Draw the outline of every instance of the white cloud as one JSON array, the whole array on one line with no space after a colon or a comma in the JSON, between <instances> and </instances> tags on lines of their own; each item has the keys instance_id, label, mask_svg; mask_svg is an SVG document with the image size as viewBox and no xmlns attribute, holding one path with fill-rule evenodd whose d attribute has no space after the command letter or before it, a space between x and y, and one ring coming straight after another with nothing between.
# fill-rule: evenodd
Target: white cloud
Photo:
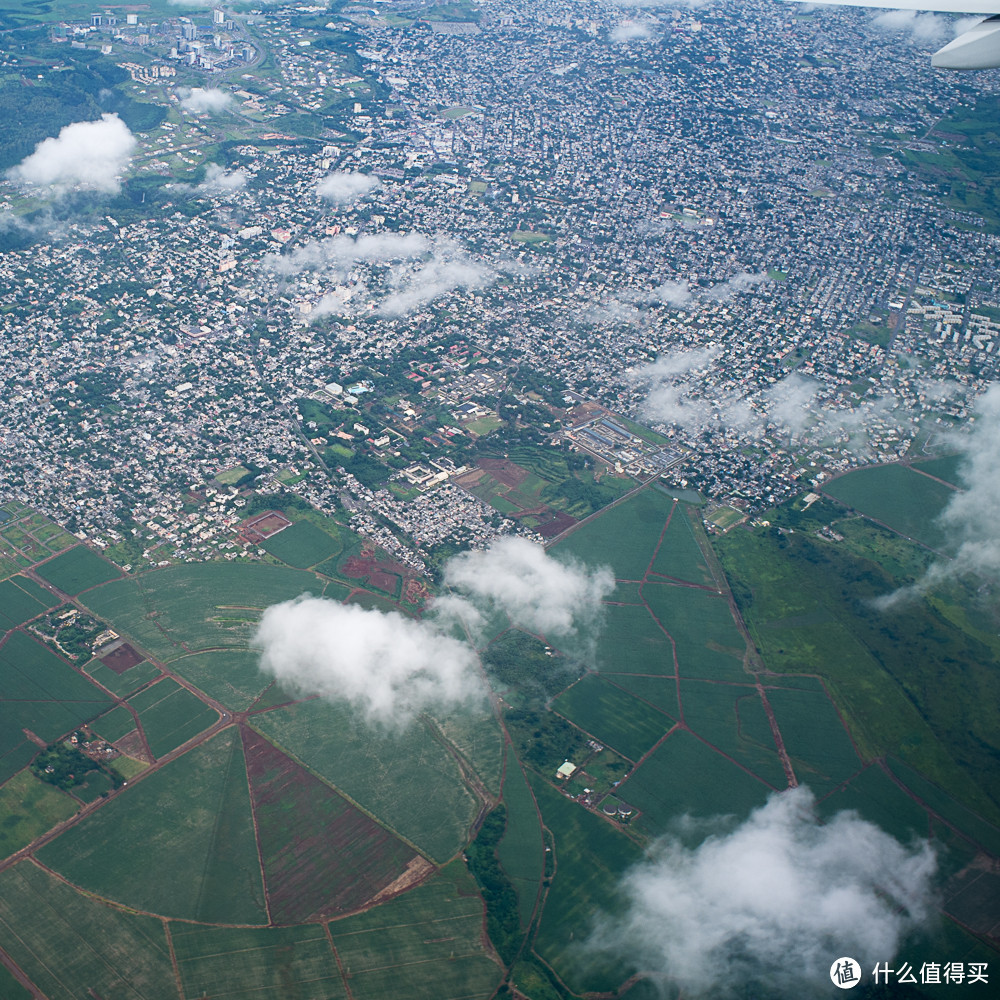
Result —
<instances>
[{"instance_id":1,"label":"white cloud","mask_svg":"<svg viewBox=\"0 0 1000 1000\"><path fill-rule=\"evenodd\" d=\"M811 412L811 408L816 401L820 388L818 383L796 373L791 373L765 391L764 396L765 409L770 420L780 428L793 434L800 433L815 419Z\"/></svg>"},{"instance_id":2,"label":"white cloud","mask_svg":"<svg viewBox=\"0 0 1000 1000\"><path fill-rule=\"evenodd\" d=\"M115 114L103 114L100 120L74 123L63 127L57 136L40 142L33 153L8 172L8 177L31 185L48 188L58 194L75 187L111 193L120 190L120 176L128 167L137 141L124 122Z\"/></svg>"},{"instance_id":3,"label":"white cloud","mask_svg":"<svg viewBox=\"0 0 1000 1000\"><path fill-rule=\"evenodd\" d=\"M375 177L356 172L335 172L328 175L317 184L316 193L335 204L342 205L353 204L380 186L380 181Z\"/></svg>"},{"instance_id":4,"label":"white cloud","mask_svg":"<svg viewBox=\"0 0 1000 1000\"><path fill-rule=\"evenodd\" d=\"M722 303L729 301L736 294L749 290L767 282L767 274L763 272L757 273L742 271L726 281L712 287L704 293L704 297L711 301Z\"/></svg>"},{"instance_id":5,"label":"white cloud","mask_svg":"<svg viewBox=\"0 0 1000 1000\"><path fill-rule=\"evenodd\" d=\"M661 356L654 362L633 370L628 376L632 382L649 384L649 390L640 408L644 418L680 426L690 433L698 433L715 421L720 413L719 407L727 401L718 394L706 398L692 391L690 381L693 374L707 370L721 352L717 347L678 349ZM701 379L694 379L696 389Z\"/></svg>"},{"instance_id":6,"label":"white cloud","mask_svg":"<svg viewBox=\"0 0 1000 1000\"><path fill-rule=\"evenodd\" d=\"M948 19L929 13L920 13L910 10L891 10L874 16L871 21L878 28L889 33L905 33L917 42L939 43L950 35L949 29L950 25Z\"/></svg>"},{"instance_id":7,"label":"white cloud","mask_svg":"<svg viewBox=\"0 0 1000 1000\"><path fill-rule=\"evenodd\" d=\"M436 610L446 616L457 613L474 631L484 612L504 611L516 625L551 638L572 638L600 617L602 600L615 588L614 574L607 566L590 569L574 561L564 562L549 555L542 546L521 538L509 537L497 540L488 549L467 551L450 559L444 566L444 583L463 597L446 596L435 602Z\"/></svg>"},{"instance_id":8,"label":"white cloud","mask_svg":"<svg viewBox=\"0 0 1000 1000\"><path fill-rule=\"evenodd\" d=\"M431 248L431 242L425 237L416 233L388 233L360 235L356 240L346 235L339 235L325 239L309 241L288 254L280 255L276 254L265 257L265 263L280 273L293 274L308 270L319 270L327 268L343 270L355 263L387 263L395 261L420 260Z\"/></svg>"},{"instance_id":9,"label":"white cloud","mask_svg":"<svg viewBox=\"0 0 1000 1000\"><path fill-rule=\"evenodd\" d=\"M428 616L419 622L402 615L306 596L269 607L263 614L252 644L261 652L261 668L293 691L350 703L369 724L406 726L421 711L471 708L483 703L485 691L474 648L448 634L457 620L475 632L487 614L501 609L525 629L565 639L592 633L604 597L614 589L614 575L606 566L592 571L576 563L564 563L549 556L542 547L520 538L503 538L484 550L461 553L444 564L444 579L453 592L436 599Z\"/></svg>"},{"instance_id":10,"label":"white cloud","mask_svg":"<svg viewBox=\"0 0 1000 1000\"><path fill-rule=\"evenodd\" d=\"M693 295L686 281L668 281L660 284L649 293L648 302L657 303L674 308L686 308L692 301Z\"/></svg>"},{"instance_id":11,"label":"white cloud","mask_svg":"<svg viewBox=\"0 0 1000 1000\"><path fill-rule=\"evenodd\" d=\"M241 169L237 169L230 171L215 163L211 163L207 167L205 177L197 189L205 193L215 193L219 194L230 193L242 189L246 185L248 178L247 173Z\"/></svg>"},{"instance_id":12,"label":"white cloud","mask_svg":"<svg viewBox=\"0 0 1000 1000\"><path fill-rule=\"evenodd\" d=\"M939 518L944 527L958 543L954 570L961 572L970 570L1000 580L1000 444L1000 383L993 383L978 402L975 425L964 443L961 476L965 490L954 495Z\"/></svg>"},{"instance_id":13,"label":"white cloud","mask_svg":"<svg viewBox=\"0 0 1000 1000\"><path fill-rule=\"evenodd\" d=\"M622 43L638 40L645 40L653 37L653 32L648 22L626 19L617 24L611 31L609 37L613 42Z\"/></svg>"},{"instance_id":14,"label":"white cloud","mask_svg":"<svg viewBox=\"0 0 1000 1000\"><path fill-rule=\"evenodd\" d=\"M317 694L333 701L346 701L370 723L385 726L406 725L419 713L429 709L468 706L481 702L485 692L476 670L476 655L469 645L444 634L432 624L407 618L396 612L385 612L307 596L269 607L262 616L253 644L261 651L261 669L275 677L285 687L301 694Z\"/></svg>"},{"instance_id":15,"label":"white cloud","mask_svg":"<svg viewBox=\"0 0 1000 1000\"><path fill-rule=\"evenodd\" d=\"M195 113L214 113L224 110L232 104L233 100L231 95L217 88L206 89L202 88L179 88L178 93L181 97L180 104L183 109Z\"/></svg>"},{"instance_id":16,"label":"white cloud","mask_svg":"<svg viewBox=\"0 0 1000 1000\"><path fill-rule=\"evenodd\" d=\"M867 971L877 961L891 963L907 933L930 918L936 858L926 841L907 847L853 812L841 812L821 826L816 818L811 791L801 787L773 795L742 824L724 831L724 821L697 847L688 847L679 836L666 837L624 878L623 889L628 906L623 918L600 918L587 948L618 953L658 980L673 981L686 997L741 998L747 985L757 981L769 998L826 995L830 965L843 954L857 958Z\"/></svg>"},{"instance_id":17,"label":"white cloud","mask_svg":"<svg viewBox=\"0 0 1000 1000\"><path fill-rule=\"evenodd\" d=\"M391 284L394 290L379 306L378 313L388 316L400 316L426 305L446 294L459 288L474 289L482 287L492 281L492 271L463 255L440 255L436 252L429 260L415 268L394 273Z\"/></svg>"}]
</instances>

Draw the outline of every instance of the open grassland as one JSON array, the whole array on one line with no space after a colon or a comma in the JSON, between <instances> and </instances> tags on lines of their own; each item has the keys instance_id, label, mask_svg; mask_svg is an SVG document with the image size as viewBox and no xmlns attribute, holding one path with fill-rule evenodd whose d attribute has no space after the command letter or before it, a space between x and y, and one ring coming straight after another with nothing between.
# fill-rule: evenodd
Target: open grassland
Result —
<instances>
[{"instance_id":1,"label":"open grassland","mask_svg":"<svg viewBox=\"0 0 1000 1000\"><path fill-rule=\"evenodd\" d=\"M441 871L434 879L386 904L352 917L328 925L354 1000L385 1000L388 996L411 1000L474 1000L492 995L500 979L501 969L483 953L483 905L463 864L458 860Z\"/></svg>"},{"instance_id":2,"label":"open grassland","mask_svg":"<svg viewBox=\"0 0 1000 1000\"><path fill-rule=\"evenodd\" d=\"M215 723L219 717L216 711L205 704L189 691L170 678L165 678L132 697L129 703L139 714L141 724L151 751L156 758L164 756Z\"/></svg>"},{"instance_id":3,"label":"open grassland","mask_svg":"<svg viewBox=\"0 0 1000 1000\"><path fill-rule=\"evenodd\" d=\"M24 740L23 729L27 728L49 743L103 712L111 704L107 696L53 653L24 633L10 632L0 650L0 754L5 755Z\"/></svg>"},{"instance_id":4,"label":"open grassland","mask_svg":"<svg viewBox=\"0 0 1000 1000\"><path fill-rule=\"evenodd\" d=\"M754 687L685 680L681 682L681 700L685 722L693 732L721 752L732 758L777 790L786 787L787 781L759 695ZM826 709L836 718L829 702Z\"/></svg>"},{"instance_id":5,"label":"open grassland","mask_svg":"<svg viewBox=\"0 0 1000 1000\"><path fill-rule=\"evenodd\" d=\"M630 605L605 605L602 611L603 622L597 638L595 660L600 670L610 672L674 675L675 671L673 646L670 639L646 607Z\"/></svg>"},{"instance_id":6,"label":"open grassland","mask_svg":"<svg viewBox=\"0 0 1000 1000\"><path fill-rule=\"evenodd\" d=\"M85 594L86 605L97 615L132 637L162 660L168 661L194 651L224 647L245 648L262 610L271 604L290 599L306 592L318 593L323 583L310 573L261 563L204 563L180 565L152 571L137 577L114 582Z\"/></svg>"},{"instance_id":7,"label":"open grassland","mask_svg":"<svg viewBox=\"0 0 1000 1000\"><path fill-rule=\"evenodd\" d=\"M122 571L84 546L79 545L35 568L37 572L43 579L68 595L76 595L84 591L122 576Z\"/></svg>"},{"instance_id":8,"label":"open grassland","mask_svg":"<svg viewBox=\"0 0 1000 1000\"><path fill-rule=\"evenodd\" d=\"M148 661L140 662L120 675L99 661L94 659L84 667L87 674L103 687L109 690L118 697L126 697L144 685L158 679L162 676L160 669Z\"/></svg>"},{"instance_id":9,"label":"open grassland","mask_svg":"<svg viewBox=\"0 0 1000 1000\"><path fill-rule=\"evenodd\" d=\"M303 569L314 566L338 555L343 550L343 545L339 538L335 538L308 521L298 521L264 541L263 546L270 554L293 567Z\"/></svg>"},{"instance_id":10,"label":"open grassland","mask_svg":"<svg viewBox=\"0 0 1000 1000\"><path fill-rule=\"evenodd\" d=\"M74 1000L96 996L118 1000L177 1000L178 996L162 922L154 919L120 912L80 893L28 862L24 862L0 873L0 945L50 1000Z\"/></svg>"},{"instance_id":11,"label":"open grassland","mask_svg":"<svg viewBox=\"0 0 1000 1000\"><path fill-rule=\"evenodd\" d=\"M884 524L903 535L935 549L943 549L946 541L943 531L934 521L955 493L949 487L902 465L886 465L856 470L824 485L823 491L848 506Z\"/></svg>"},{"instance_id":12,"label":"open grassland","mask_svg":"<svg viewBox=\"0 0 1000 1000\"><path fill-rule=\"evenodd\" d=\"M604 512L598 517L573 531L553 548L555 555L569 554L591 566L610 565L618 579L637 580L643 577L652 560L662 531L673 506L671 499L656 490L646 489Z\"/></svg>"},{"instance_id":13,"label":"open grassland","mask_svg":"<svg viewBox=\"0 0 1000 1000\"><path fill-rule=\"evenodd\" d=\"M29 769L25 769L0 787L0 859L16 852L55 825L75 813L77 805L69 795L53 786L38 779Z\"/></svg>"},{"instance_id":14,"label":"open grassland","mask_svg":"<svg viewBox=\"0 0 1000 1000\"><path fill-rule=\"evenodd\" d=\"M232 727L129 788L40 850L38 859L73 883L102 897L142 910L177 918L223 923L266 924L263 889L241 741Z\"/></svg>"},{"instance_id":15,"label":"open grassland","mask_svg":"<svg viewBox=\"0 0 1000 1000\"><path fill-rule=\"evenodd\" d=\"M651 749L673 724L672 720L652 706L640 700L596 674L587 674L557 698L551 707L586 733L634 762Z\"/></svg>"},{"instance_id":16,"label":"open grassland","mask_svg":"<svg viewBox=\"0 0 1000 1000\"><path fill-rule=\"evenodd\" d=\"M683 505L678 504L673 512L652 566L652 571L657 574L701 585L714 586L714 581L693 533L688 513Z\"/></svg>"},{"instance_id":17,"label":"open grassland","mask_svg":"<svg viewBox=\"0 0 1000 1000\"><path fill-rule=\"evenodd\" d=\"M518 894L519 912L522 929L527 929L536 903L544 870L544 845L539 813L524 774L512 755L508 761L503 791L503 802L506 808L506 828L497 850L499 861Z\"/></svg>"},{"instance_id":18,"label":"open grassland","mask_svg":"<svg viewBox=\"0 0 1000 1000\"><path fill-rule=\"evenodd\" d=\"M171 661L170 668L209 696L235 712L247 710L273 680L261 672L259 666L260 654L246 649L228 649L196 653Z\"/></svg>"},{"instance_id":19,"label":"open grassland","mask_svg":"<svg viewBox=\"0 0 1000 1000\"><path fill-rule=\"evenodd\" d=\"M687 813L699 817L732 814L744 816L754 807L763 803L769 790L767 785L724 757L689 732L677 731L667 738L647 760L617 790L616 797L643 813L637 820L642 830L653 835L662 833L670 823Z\"/></svg>"},{"instance_id":20,"label":"open grassland","mask_svg":"<svg viewBox=\"0 0 1000 1000\"><path fill-rule=\"evenodd\" d=\"M744 682L749 678L742 667L746 646L733 619L728 602L722 597L710 591L687 587L646 583L641 591L652 612L674 641L680 677Z\"/></svg>"},{"instance_id":21,"label":"open grassland","mask_svg":"<svg viewBox=\"0 0 1000 1000\"><path fill-rule=\"evenodd\" d=\"M0 583L0 631L14 628L39 615L46 610L56 605L58 601L53 595L37 585L34 581L21 575L17 575Z\"/></svg>"},{"instance_id":22,"label":"open grassland","mask_svg":"<svg viewBox=\"0 0 1000 1000\"><path fill-rule=\"evenodd\" d=\"M199 1000L204 996L216 1000L246 1000L251 997L272 998L283 1000L340 1000L347 996L331 945L321 925L270 929L193 927L187 924L171 923L170 930L185 1000Z\"/></svg>"},{"instance_id":23,"label":"open grassland","mask_svg":"<svg viewBox=\"0 0 1000 1000\"><path fill-rule=\"evenodd\" d=\"M532 776L531 781L545 824L554 836L555 874L547 895L534 948L573 992L615 990L633 970L608 962L581 963L579 943L587 940L592 930L594 914L614 913L620 904L618 888L622 873L642 856L638 845L610 823L566 798L539 777Z\"/></svg>"},{"instance_id":24,"label":"open grassland","mask_svg":"<svg viewBox=\"0 0 1000 1000\"><path fill-rule=\"evenodd\" d=\"M414 851L248 727L241 728L271 921L279 924L303 921L316 914L336 916L359 908L403 873L408 862L416 858Z\"/></svg>"},{"instance_id":25,"label":"open grassland","mask_svg":"<svg viewBox=\"0 0 1000 1000\"><path fill-rule=\"evenodd\" d=\"M975 610L976 596L947 588L879 612L870 600L893 591L899 580L878 562L878 551L869 547L879 536L862 533L835 544L802 529L783 536L772 529L735 530L715 542L734 593L766 668L780 674L810 673L822 677L848 724L863 761L893 753L991 820L1000 821L1000 762L988 745L1000 728L1000 641L986 619L974 626L969 619L986 614ZM895 564L909 563L901 554Z\"/></svg>"},{"instance_id":26,"label":"open grassland","mask_svg":"<svg viewBox=\"0 0 1000 1000\"><path fill-rule=\"evenodd\" d=\"M478 809L476 801L463 784L461 772L452 755L419 720L401 731L381 732L356 719L347 705L329 703L318 699L253 716L253 725L379 820L440 863L453 856L465 842ZM324 733L324 739L316 740L316 733Z\"/></svg>"}]
</instances>

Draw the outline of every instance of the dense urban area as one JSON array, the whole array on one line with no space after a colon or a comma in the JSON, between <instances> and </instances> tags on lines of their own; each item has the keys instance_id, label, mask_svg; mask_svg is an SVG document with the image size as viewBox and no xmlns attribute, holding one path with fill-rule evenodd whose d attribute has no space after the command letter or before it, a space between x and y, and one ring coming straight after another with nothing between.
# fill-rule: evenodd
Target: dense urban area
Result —
<instances>
[{"instance_id":1,"label":"dense urban area","mask_svg":"<svg viewBox=\"0 0 1000 1000\"><path fill-rule=\"evenodd\" d=\"M129 564L244 554L235 537L249 496L291 491L322 511L350 510L354 525L420 567L429 551L517 530L537 538L537 524L462 488L462 474L514 444L557 451L614 492L659 474L749 513L853 465L921 452L967 408L996 370L999 313L995 206L976 178L945 181L927 165L949 159L964 113L991 83L931 72L907 32L876 29L865 16L767 3L637 11L589 3L444 4L442 19L422 20L420 4L276 8L232 14L102 16L52 25L31 58L6 49L6 65L45 81L79 57L128 67L129 115L156 110L108 195L68 190L52 201L13 176L3 191L6 373L3 484L99 546L130 539ZM603 433L583 426L617 414L656 432Z\"/></svg>"}]
</instances>

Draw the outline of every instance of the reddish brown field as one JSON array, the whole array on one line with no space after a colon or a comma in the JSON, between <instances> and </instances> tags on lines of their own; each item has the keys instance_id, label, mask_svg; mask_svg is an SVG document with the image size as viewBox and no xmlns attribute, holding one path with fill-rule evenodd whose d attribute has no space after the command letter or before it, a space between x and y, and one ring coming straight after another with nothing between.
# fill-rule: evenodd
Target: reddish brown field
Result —
<instances>
[{"instance_id":1,"label":"reddish brown field","mask_svg":"<svg viewBox=\"0 0 1000 1000\"><path fill-rule=\"evenodd\" d=\"M414 851L245 725L241 728L270 915L273 923L297 923L313 917L329 917L356 910L399 878L414 858Z\"/></svg>"},{"instance_id":2,"label":"reddish brown field","mask_svg":"<svg viewBox=\"0 0 1000 1000\"><path fill-rule=\"evenodd\" d=\"M143 661L143 657L129 643L123 643L107 654L99 658L101 662L117 674L121 675L139 663Z\"/></svg>"},{"instance_id":3,"label":"reddish brown field","mask_svg":"<svg viewBox=\"0 0 1000 1000\"><path fill-rule=\"evenodd\" d=\"M359 555L351 556L340 566L340 573L347 578L365 581L372 587L393 596L400 594L400 579L408 580L406 567L392 561L377 561L374 552L363 552Z\"/></svg>"},{"instance_id":4,"label":"reddish brown field","mask_svg":"<svg viewBox=\"0 0 1000 1000\"><path fill-rule=\"evenodd\" d=\"M527 478L528 472L522 467L513 462L506 459L480 458L477 464L496 480L506 486L516 488Z\"/></svg>"},{"instance_id":5,"label":"reddish brown field","mask_svg":"<svg viewBox=\"0 0 1000 1000\"><path fill-rule=\"evenodd\" d=\"M535 530L545 538L552 538L576 524L578 520L564 512L553 511L550 507L546 512L553 515L550 521L541 523Z\"/></svg>"},{"instance_id":6,"label":"reddish brown field","mask_svg":"<svg viewBox=\"0 0 1000 1000\"><path fill-rule=\"evenodd\" d=\"M250 518L241 523L238 530L238 535L250 543L256 544L270 537L279 531L291 525L291 521L278 511L268 511Z\"/></svg>"}]
</instances>

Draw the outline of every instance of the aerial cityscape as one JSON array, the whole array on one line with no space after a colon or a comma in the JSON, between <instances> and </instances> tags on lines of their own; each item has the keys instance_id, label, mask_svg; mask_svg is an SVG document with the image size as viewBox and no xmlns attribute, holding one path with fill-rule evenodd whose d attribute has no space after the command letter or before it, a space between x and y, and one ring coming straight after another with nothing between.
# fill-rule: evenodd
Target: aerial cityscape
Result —
<instances>
[{"instance_id":1,"label":"aerial cityscape","mask_svg":"<svg viewBox=\"0 0 1000 1000\"><path fill-rule=\"evenodd\" d=\"M927 55L982 19L907 10L875 11L760 0L401 0L213 4L172 0L116 5L14 0L0 6L0 626L0 998L375 1000L798 997L988 997L1000 965L1000 74L935 69Z\"/></svg>"}]
</instances>

